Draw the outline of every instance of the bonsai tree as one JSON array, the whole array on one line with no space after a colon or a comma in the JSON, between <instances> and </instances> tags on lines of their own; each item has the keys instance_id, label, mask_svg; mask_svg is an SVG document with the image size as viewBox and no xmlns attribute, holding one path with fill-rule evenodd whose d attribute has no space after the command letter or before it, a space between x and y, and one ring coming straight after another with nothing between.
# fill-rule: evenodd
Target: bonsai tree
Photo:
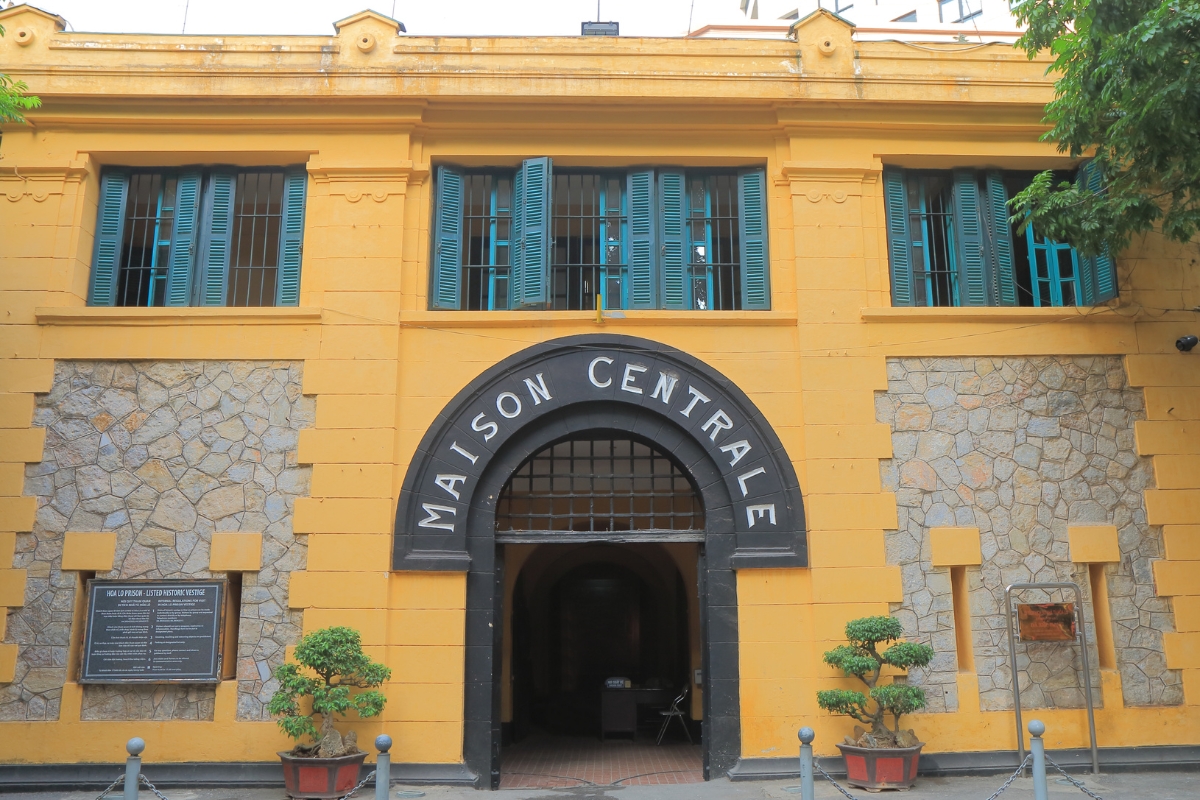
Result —
<instances>
[{"instance_id":1,"label":"bonsai tree","mask_svg":"<svg viewBox=\"0 0 1200 800\"><path fill-rule=\"evenodd\" d=\"M293 653L297 663L286 663L276 668L273 675L280 684L268 705L268 712L281 718L276 722L284 732L298 742L291 755L330 758L357 753L356 734L350 731L344 740L334 727L335 717L354 709L360 717L378 716L387 701L383 693L375 689L390 677L391 669L373 661L363 652L359 632L347 627L332 627L310 632L302 638ZM303 698L311 698L311 713L305 713L300 705ZM305 736L314 742L308 746L299 742ZM319 729L314 719L318 714L322 717Z\"/></svg>"},{"instance_id":2,"label":"bonsai tree","mask_svg":"<svg viewBox=\"0 0 1200 800\"><path fill-rule=\"evenodd\" d=\"M874 616L851 621L846 625L845 634L849 644L839 646L825 653L823 659L828 665L841 669L846 676L855 676L867 686L867 692L842 689L821 690L817 693L818 705L827 711L852 717L871 728L860 733L856 727L856 739L847 738L847 743L867 747L909 747L917 744L915 733L900 730L900 716L925 708L926 696L921 688L903 683L877 685L884 665L905 669L915 666L927 666L935 652L926 644L898 641L903 634L900 622L889 616ZM894 727L890 731L885 723L885 714L893 715ZM882 654L878 646L893 643Z\"/></svg>"}]
</instances>

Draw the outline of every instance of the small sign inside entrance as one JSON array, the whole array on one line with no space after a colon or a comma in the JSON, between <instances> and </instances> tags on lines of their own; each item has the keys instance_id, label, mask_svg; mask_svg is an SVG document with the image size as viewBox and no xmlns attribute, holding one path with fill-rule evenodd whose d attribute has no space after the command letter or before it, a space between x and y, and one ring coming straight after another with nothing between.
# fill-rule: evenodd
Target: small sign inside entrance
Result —
<instances>
[{"instance_id":1,"label":"small sign inside entrance","mask_svg":"<svg viewBox=\"0 0 1200 800\"><path fill-rule=\"evenodd\" d=\"M1044 603L1042 604L1017 604L1017 610L1019 637L1021 641L1054 642L1074 641L1076 637L1076 624L1074 603Z\"/></svg>"}]
</instances>

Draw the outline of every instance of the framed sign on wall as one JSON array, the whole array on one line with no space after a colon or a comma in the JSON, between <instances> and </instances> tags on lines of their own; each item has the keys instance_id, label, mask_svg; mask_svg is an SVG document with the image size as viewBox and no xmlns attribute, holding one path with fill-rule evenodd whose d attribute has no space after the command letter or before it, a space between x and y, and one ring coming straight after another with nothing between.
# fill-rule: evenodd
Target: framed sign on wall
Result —
<instances>
[{"instance_id":1,"label":"framed sign on wall","mask_svg":"<svg viewBox=\"0 0 1200 800\"><path fill-rule=\"evenodd\" d=\"M221 648L226 580L90 580L87 585L88 605L80 679L80 683L216 683L222 679Z\"/></svg>"}]
</instances>

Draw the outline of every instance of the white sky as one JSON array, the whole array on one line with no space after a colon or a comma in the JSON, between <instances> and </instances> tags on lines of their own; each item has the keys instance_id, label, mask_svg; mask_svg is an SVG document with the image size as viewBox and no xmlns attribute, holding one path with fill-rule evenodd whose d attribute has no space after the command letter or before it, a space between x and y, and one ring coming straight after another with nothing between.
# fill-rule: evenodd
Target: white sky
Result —
<instances>
[{"instance_id":1,"label":"white sky","mask_svg":"<svg viewBox=\"0 0 1200 800\"><path fill-rule=\"evenodd\" d=\"M66 18L74 31L180 34L187 6L187 34L333 34L332 23L369 7L403 22L411 35L580 35L580 21L596 19L596 0L394 0L382 0L34 0L30 4ZM715 22L737 22L743 20L738 0L601 0L601 20L619 22L622 36L678 36L686 34L690 13L693 29Z\"/></svg>"}]
</instances>

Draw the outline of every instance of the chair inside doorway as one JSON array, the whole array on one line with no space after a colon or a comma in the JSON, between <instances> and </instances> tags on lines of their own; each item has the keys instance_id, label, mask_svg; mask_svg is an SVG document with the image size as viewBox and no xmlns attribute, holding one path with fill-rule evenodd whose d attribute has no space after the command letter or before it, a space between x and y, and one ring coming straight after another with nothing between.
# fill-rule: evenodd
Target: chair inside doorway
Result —
<instances>
[{"instance_id":1,"label":"chair inside doorway","mask_svg":"<svg viewBox=\"0 0 1200 800\"><path fill-rule=\"evenodd\" d=\"M592 431L552 444L529 458L513 474L497 501L496 538L503 548L506 575L503 710L505 748L501 768L502 788L568 786L577 783L682 783L702 780L701 750L687 740L684 725L698 742L700 701L693 702L695 672L701 663L697 564L703 540L704 512L699 495L686 472L668 455L625 434ZM659 747L654 743L667 710L685 687L689 695L681 717Z\"/></svg>"}]
</instances>

